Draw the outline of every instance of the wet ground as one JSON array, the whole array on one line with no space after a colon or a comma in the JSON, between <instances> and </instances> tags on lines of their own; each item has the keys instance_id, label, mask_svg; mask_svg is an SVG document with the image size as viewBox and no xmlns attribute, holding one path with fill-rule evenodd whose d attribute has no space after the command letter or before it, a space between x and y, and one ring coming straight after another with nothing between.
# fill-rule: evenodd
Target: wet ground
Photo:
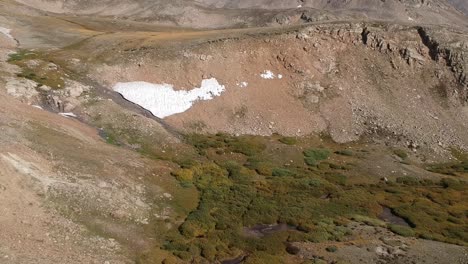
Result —
<instances>
[{"instance_id":1,"label":"wet ground","mask_svg":"<svg viewBox=\"0 0 468 264\"><path fill-rule=\"evenodd\" d=\"M386 222L397 225L406 226L410 226L406 221L406 220L400 217L393 213L393 212L390 208L386 207L383 207L383 211L379 216L380 219Z\"/></svg>"},{"instance_id":2,"label":"wet ground","mask_svg":"<svg viewBox=\"0 0 468 264\"><path fill-rule=\"evenodd\" d=\"M244 229L244 234L247 236L255 237L259 238L272 234L276 232L289 230L296 229L295 227L282 223L281 224L269 225L256 225L252 227L248 228L246 226Z\"/></svg>"}]
</instances>

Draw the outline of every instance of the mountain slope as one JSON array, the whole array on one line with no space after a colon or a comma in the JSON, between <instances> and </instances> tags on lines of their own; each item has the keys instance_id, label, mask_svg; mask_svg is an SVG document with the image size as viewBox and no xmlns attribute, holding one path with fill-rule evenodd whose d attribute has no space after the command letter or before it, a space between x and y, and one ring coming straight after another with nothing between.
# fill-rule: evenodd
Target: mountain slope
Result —
<instances>
[{"instance_id":1,"label":"mountain slope","mask_svg":"<svg viewBox=\"0 0 468 264\"><path fill-rule=\"evenodd\" d=\"M119 17L128 19L201 28L212 28L242 26L260 26L270 24L292 24L320 20L364 19L409 22L415 21L428 24L450 24L462 26L467 26L466 17L459 12L447 1L416 1L412 0L402 1L391 0L387 1L359 0L343 1L339 0L331 1L303 1L259 0L251 1L239 0L235 1L217 0L202 0L196 1L178 0L174 1L160 0L155 1L141 0L127 1L121 0L85 1L67 0L63 1L55 0L18 0L16 1L39 9L56 13L67 13L85 15L96 15L112 17ZM467 3L458 2L452 3L463 11Z\"/></svg>"}]
</instances>

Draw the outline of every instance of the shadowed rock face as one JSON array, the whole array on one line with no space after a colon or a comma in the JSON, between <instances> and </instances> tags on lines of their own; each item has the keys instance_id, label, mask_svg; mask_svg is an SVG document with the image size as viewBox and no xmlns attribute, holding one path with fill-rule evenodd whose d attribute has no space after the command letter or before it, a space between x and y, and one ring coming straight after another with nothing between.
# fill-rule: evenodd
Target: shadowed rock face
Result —
<instances>
[{"instance_id":1,"label":"shadowed rock face","mask_svg":"<svg viewBox=\"0 0 468 264\"><path fill-rule=\"evenodd\" d=\"M84 15L94 15L118 17L136 20L192 27L205 28L237 27L242 26L260 26L276 24L296 24L306 22L329 20L358 19L381 20L405 22L418 22L430 24L452 24L462 26L467 26L467 18L458 11L467 13L467 3L463 0L428 1L416 0L407 0L403 1L391 0L384 1L366 0L335 0L331 1L323 0L291 0L287 1L279 0L197 0L193 1L185 0L136 0L130 1L120 0L86 1L68 0L15 0L19 2L43 10L56 13L70 13Z\"/></svg>"}]
</instances>

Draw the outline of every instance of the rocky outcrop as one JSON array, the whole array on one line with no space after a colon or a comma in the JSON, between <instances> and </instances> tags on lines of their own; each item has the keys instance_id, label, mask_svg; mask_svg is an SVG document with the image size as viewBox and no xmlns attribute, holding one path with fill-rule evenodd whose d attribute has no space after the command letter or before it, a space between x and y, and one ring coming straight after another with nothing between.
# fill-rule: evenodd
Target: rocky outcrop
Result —
<instances>
[{"instance_id":1,"label":"rocky outcrop","mask_svg":"<svg viewBox=\"0 0 468 264\"><path fill-rule=\"evenodd\" d=\"M463 33L451 31L441 28L434 28L416 27L397 25L377 25L362 23L357 24L327 25L321 25L310 27L298 34L298 38L302 39L306 39L308 35L316 33L328 35L338 40L356 45L356 43L361 42L369 48L383 53L402 58L410 65L417 64L423 64L428 60L433 60L448 66L452 71L457 81L457 86L454 92L448 92L444 94L453 94L462 102L466 103L468 99L468 79L467 75L468 69L468 37Z\"/></svg>"},{"instance_id":2,"label":"rocky outcrop","mask_svg":"<svg viewBox=\"0 0 468 264\"><path fill-rule=\"evenodd\" d=\"M426 28L420 27L418 31L421 37L422 41L429 49L432 59L445 62L451 68L457 79L460 86L460 96L464 101L468 101L468 80L467 76L468 66L468 40L465 35L464 37L458 36L459 38L454 37L455 34L450 34L439 32Z\"/></svg>"}]
</instances>

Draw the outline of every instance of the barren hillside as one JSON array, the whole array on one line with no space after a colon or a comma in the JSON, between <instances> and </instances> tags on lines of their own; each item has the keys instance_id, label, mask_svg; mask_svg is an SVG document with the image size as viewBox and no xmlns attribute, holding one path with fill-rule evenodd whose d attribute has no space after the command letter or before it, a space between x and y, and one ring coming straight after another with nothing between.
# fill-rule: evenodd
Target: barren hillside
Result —
<instances>
[{"instance_id":1,"label":"barren hillside","mask_svg":"<svg viewBox=\"0 0 468 264\"><path fill-rule=\"evenodd\" d=\"M173 1L161 0L154 1L142 0L131 1L121 0L89 1L63 0L17 0L19 2L34 8L54 13L100 16L150 22L162 24L202 28L217 28L273 25L298 24L316 21L351 20L360 20L365 19L414 23L455 25L463 27L467 26L466 20L461 12L466 12L466 3L453 1L390 0L386 1L364 0L336 1L280 0L238 0L234 1L220 0L200 0L196 1L180 0Z\"/></svg>"}]
</instances>

